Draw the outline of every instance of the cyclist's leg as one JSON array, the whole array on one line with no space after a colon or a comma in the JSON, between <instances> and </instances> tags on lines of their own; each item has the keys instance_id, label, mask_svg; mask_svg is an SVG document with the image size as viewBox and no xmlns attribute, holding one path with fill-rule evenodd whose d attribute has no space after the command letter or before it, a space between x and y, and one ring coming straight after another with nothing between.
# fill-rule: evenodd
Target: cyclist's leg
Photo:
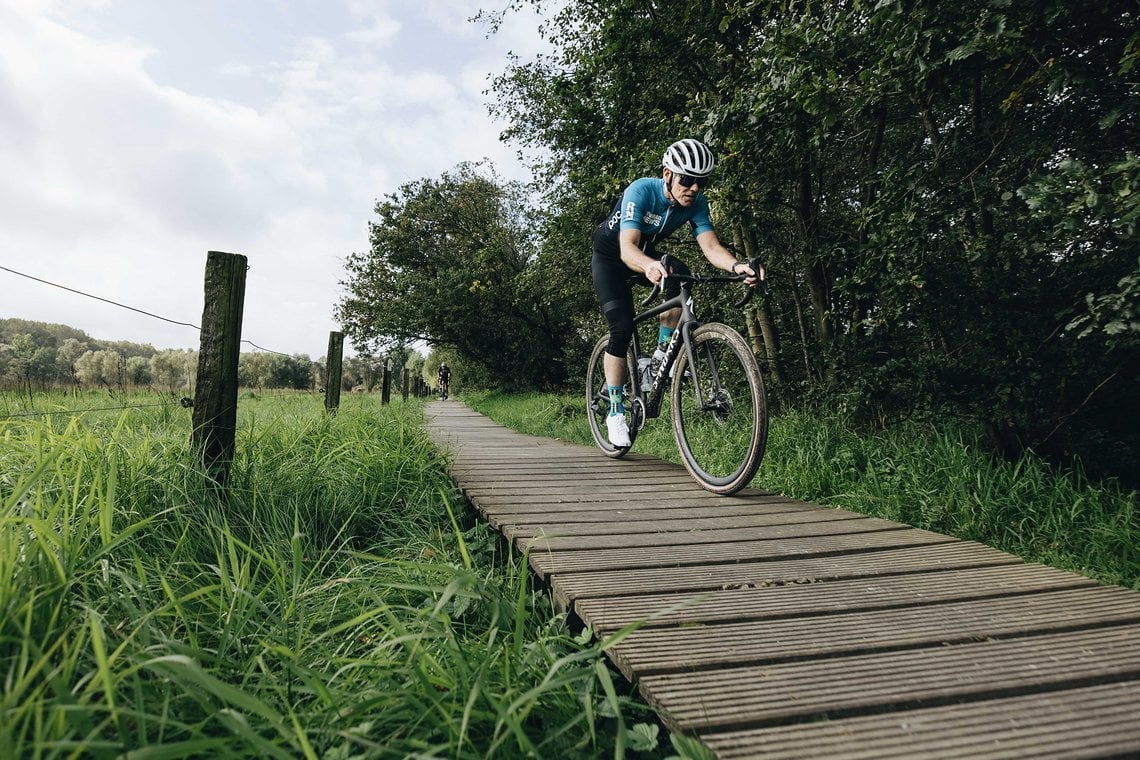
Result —
<instances>
[{"instance_id":1,"label":"cyclist's leg","mask_svg":"<svg viewBox=\"0 0 1140 760\"><path fill-rule=\"evenodd\" d=\"M633 338L634 324L634 308L631 285L631 272L618 257L594 250L591 267L597 298L609 327L609 339L602 360L610 406L606 421L609 442L617 448L628 448L632 442L627 414L625 384L628 376L626 356ZM631 383L636 382L636 378L629 378Z\"/></svg>"},{"instance_id":2,"label":"cyclist's leg","mask_svg":"<svg viewBox=\"0 0 1140 760\"><path fill-rule=\"evenodd\" d=\"M659 344L667 342L672 332L678 325L681 314L681 308L676 308L663 313L660 317L660 329L658 339ZM691 275L691 270L684 261L670 254L669 260L670 264L670 273L683 276ZM667 300L680 295L680 281L671 278L666 280L663 298Z\"/></svg>"},{"instance_id":3,"label":"cyclist's leg","mask_svg":"<svg viewBox=\"0 0 1140 760\"><path fill-rule=\"evenodd\" d=\"M609 430L611 402L609 389L605 376L604 366L609 339L608 334L599 339L595 345L586 368L585 396L588 425L595 442L605 455L612 458L619 458L627 452L635 439L638 431L634 423L637 404L622 387L621 396L627 404L628 415L618 415L616 419L626 422L629 427L629 445L618 446L612 441ZM634 364L632 345L627 353L627 371L631 371L630 366Z\"/></svg>"},{"instance_id":4,"label":"cyclist's leg","mask_svg":"<svg viewBox=\"0 0 1140 760\"><path fill-rule=\"evenodd\" d=\"M606 378L610 385L619 386L626 381L625 356L632 338L634 327L633 318L635 314L631 284L635 276L618 258L595 251L591 262L591 266L596 296L609 328L610 340L605 361Z\"/></svg>"}]
</instances>

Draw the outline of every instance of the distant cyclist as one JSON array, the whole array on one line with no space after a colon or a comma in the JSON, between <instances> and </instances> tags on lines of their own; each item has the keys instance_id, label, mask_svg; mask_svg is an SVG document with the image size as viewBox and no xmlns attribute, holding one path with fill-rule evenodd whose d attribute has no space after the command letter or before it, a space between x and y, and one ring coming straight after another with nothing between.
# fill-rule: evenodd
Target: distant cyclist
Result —
<instances>
[{"instance_id":1,"label":"distant cyclist","mask_svg":"<svg viewBox=\"0 0 1140 760\"><path fill-rule=\"evenodd\" d=\"M629 184L611 215L594 230L592 241L593 252L591 266L596 296L611 331L604 362L610 400L610 414L607 420L608 438L615 447L628 447L631 443L622 397L626 373L625 356L632 338L634 311L632 284L655 285L668 274L655 250L656 243L687 222L705 258L718 269L746 276L745 283L753 287L764 277L763 267L758 272L736 258L719 240L711 220L708 201L704 195L716 160L706 144L694 139L682 139L669 146L662 159L662 176L641 178ZM662 314L658 338L659 348L668 343L680 317L680 308ZM670 255L673 273L686 275L692 273L684 263ZM665 297L674 297L680 293L679 283L670 279L666 284Z\"/></svg>"},{"instance_id":2,"label":"distant cyclist","mask_svg":"<svg viewBox=\"0 0 1140 760\"><path fill-rule=\"evenodd\" d=\"M445 400L448 396L449 388L449 383L451 371L445 361L440 364L438 372L438 379L441 398Z\"/></svg>"}]
</instances>

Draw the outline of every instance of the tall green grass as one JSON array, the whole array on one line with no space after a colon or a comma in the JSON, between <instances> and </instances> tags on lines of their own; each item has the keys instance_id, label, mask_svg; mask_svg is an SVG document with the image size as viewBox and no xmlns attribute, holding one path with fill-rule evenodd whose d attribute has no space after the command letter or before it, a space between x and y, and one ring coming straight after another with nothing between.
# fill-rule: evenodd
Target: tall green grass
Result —
<instances>
[{"instance_id":1,"label":"tall green grass","mask_svg":"<svg viewBox=\"0 0 1140 760\"><path fill-rule=\"evenodd\" d=\"M422 404L412 402L381 407L374 398L347 398L336 416L325 415L315 396L243 397L239 405L239 435L229 490L222 498L206 484L189 450L189 412L174 404L130 410L0 418L0 757L275 758L520 757L666 756L647 708L627 695L605 664L601 644L572 634L545 591L531 587L524 558L510 552L485 525L468 522L438 453L422 432ZM672 745L685 756L700 756L700 747L677 737ZM58 410L83 401L60 398L50 406Z\"/></svg>"},{"instance_id":2,"label":"tall green grass","mask_svg":"<svg viewBox=\"0 0 1140 760\"><path fill-rule=\"evenodd\" d=\"M915 424L877 433L859 432L845 420L794 411L771 419L767 451L753 485L800 499L848 509L987 544L1030 560L1080 572L1106 582L1140 590L1140 495L1109 483L1091 483L1079 472L1056 472L1030 453L1012 464L993 459L966 428L952 424L941 427ZM593 445L585 417L585 401L577 395L527 394L520 395L468 394L463 400L500 423L523 432ZM679 463L667 415L648 422L635 443L635 450Z\"/></svg>"}]
</instances>

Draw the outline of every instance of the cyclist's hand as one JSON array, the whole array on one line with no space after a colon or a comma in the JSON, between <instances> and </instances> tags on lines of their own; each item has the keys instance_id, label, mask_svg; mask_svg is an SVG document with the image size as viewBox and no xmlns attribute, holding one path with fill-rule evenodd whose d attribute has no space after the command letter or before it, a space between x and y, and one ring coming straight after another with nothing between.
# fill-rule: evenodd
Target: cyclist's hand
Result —
<instances>
[{"instance_id":1,"label":"cyclist's hand","mask_svg":"<svg viewBox=\"0 0 1140 760\"><path fill-rule=\"evenodd\" d=\"M765 279L765 271L763 267L758 265L755 269L746 262L739 262L733 266L733 273L739 275L744 275L744 283L750 287L755 287L761 280Z\"/></svg>"},{"instance_id":2,"label":"cyclist's hand","mask_svg":"<svg viewBox=\"0 0 1140 760\"><path fill-rule=\"evenodd\" d=\"M654 285L660 284L663 279L668 276L668 272L663 263L658 260L653 260L644 268L644 273L647 279Z\"/></svg>"}]
</instances>

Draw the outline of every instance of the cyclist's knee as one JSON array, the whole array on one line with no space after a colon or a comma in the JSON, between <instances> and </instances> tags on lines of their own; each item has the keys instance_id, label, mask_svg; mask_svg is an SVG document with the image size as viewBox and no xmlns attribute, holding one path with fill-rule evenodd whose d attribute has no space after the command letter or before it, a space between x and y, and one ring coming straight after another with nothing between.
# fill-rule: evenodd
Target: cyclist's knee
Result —
<instances>
[{"instance_id":1,"label":"cyclist's knee","mask_svg":"<svg viewBox=\"0 0 1140 760\"><path fill-rule=\"evenodd\" d=\"M606 352L617 357L624 358L632 340L633 330L632 323L627 327L617 327L611 326L609 342Z\"/></svg>"},{"instance_id":2,"label":"cyclist's knee","mask_svg":"<svg viewBox=\"0 0 1140 760\"><path fill-rule=\"evenodd\" d=\"M624 358L629 347L631 339L627 337L624 341L616 341L612 335L606 350L607 354L620 358Z\"/></svg>"},{"instance_id":3,"label":"cyclist's knee","mask_svg":"<svg viewBox=\"0 0 1140 760\"><path fill-rule=\"evenodd\" d=\"M603 305L603 312L610 330L609 345L606 352L614 356L624 357L631 342L634 331L634 319L628 304L619 300L614 300Z\"/></svg>"}]
</instances>

